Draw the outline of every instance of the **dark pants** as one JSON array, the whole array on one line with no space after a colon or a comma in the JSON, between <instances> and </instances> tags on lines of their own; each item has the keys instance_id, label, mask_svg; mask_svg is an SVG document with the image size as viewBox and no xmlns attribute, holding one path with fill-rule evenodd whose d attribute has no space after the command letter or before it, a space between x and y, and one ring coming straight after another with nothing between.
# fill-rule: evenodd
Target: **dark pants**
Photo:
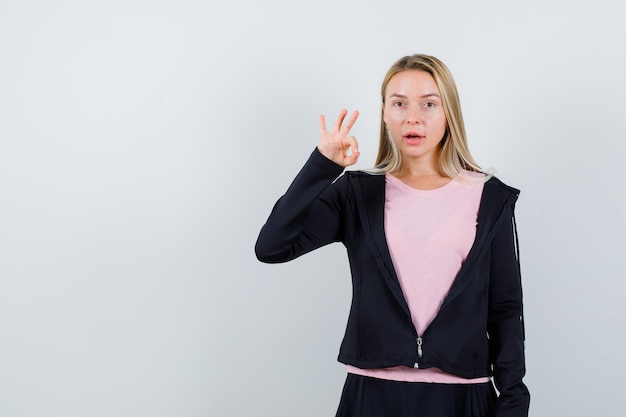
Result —
<instances>
[{"instance_id":1,"label":"dark pants","mask_svg":"<svg viewBox=\"0 0 626 417\"><path fill-rule=\"evenodd\" d=\"M496 396L492 383L466 384L448 384L392 381L352 374L348 373L342 394L336 417L491 417Z\"/></svg>"}]
</instances>

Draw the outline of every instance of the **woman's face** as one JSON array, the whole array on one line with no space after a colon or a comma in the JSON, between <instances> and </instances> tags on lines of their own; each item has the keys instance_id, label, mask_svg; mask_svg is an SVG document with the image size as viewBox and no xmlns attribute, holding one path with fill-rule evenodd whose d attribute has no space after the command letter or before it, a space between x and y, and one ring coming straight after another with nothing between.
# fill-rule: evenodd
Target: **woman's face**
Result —
<instances>
[{"instance_id":1,"label":"woman's face","mask_svg":"<svg viewBox=\"0 0 626 417\"><path fill-rule=\"evenodd\" d=\"M383 107L383 118L392 139L401 153L404 159L424 160L434 162L441 141L446 131L447 124L440 92L433 77L429 73L419 70L407 70L395 74L388 82L385 92L385 101Z\"/></svg>"}]
</instances>

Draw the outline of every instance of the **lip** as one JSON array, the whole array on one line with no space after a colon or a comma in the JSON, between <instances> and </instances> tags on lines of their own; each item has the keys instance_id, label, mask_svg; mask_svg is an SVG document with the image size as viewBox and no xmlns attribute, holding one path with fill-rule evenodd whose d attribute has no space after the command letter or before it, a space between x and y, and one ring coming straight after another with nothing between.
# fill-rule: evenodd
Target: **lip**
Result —
<instances>
[{"instance_id":1,"label":"lip","mask_svg":"<svg viewBox=\"0 0 626 417\"><path fill-rule=\"evenodd\" d=\"M426 136L417 132L408 132L403 135L403 138L408 144L413 145L419 144L425 137Z\"/></svg>"}]
</instances>

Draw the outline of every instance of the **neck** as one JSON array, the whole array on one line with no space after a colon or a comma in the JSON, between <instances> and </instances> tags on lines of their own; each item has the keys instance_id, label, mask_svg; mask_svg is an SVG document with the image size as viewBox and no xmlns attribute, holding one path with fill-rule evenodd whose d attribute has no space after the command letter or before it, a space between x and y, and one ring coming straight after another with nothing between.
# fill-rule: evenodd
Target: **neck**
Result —
<instances>
[{"instance_id":1,"label":"neck","mask_svg":"<svg viewBox=\"0 0 626 417\"><path fill-rule=\"evenodd\" d=\"M426 160L423 159L419 160L403 160L403 165L400 169L396 174L396 176L401 177L446 177L439 170L433 158Z\"/></svg>"},{"instance_id":2,"label":"neck","mask_svg":"<svg viewBox=\"0 0 626 417\"><path fill-rule=\"evenodd\" d=\"M399 171L392 174L406 184L414 188L422 190L430 190L442 187L450 181L450 179L439 171L435 163L434 159L428 160L420 159L422 160L404 160L402 168Z\"/></svg>"}]
</instances>

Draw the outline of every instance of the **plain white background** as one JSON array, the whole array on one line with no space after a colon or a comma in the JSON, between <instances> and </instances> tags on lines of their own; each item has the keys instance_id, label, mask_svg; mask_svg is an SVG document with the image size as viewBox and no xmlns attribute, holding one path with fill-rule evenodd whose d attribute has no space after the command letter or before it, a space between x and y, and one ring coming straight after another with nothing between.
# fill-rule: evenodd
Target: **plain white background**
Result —
<instances>
[{"instance_id":1,"label":"plain white background","mask_svg":"<svg viewBox=\"0 0 626 417\"><path fill-rule=\"evenodd\" d=\"M623 126L626 64L626 30L615 1L529 1L518 3L491 1L234 1L83 1L1 0L0 5L0 416L118 416L334 416L346 369L335 361L350 302L349 271L343 248L334 244L283 266L257 263L252 250L256 237L271 208L318 142L318 114L333 119L342 107L362 112L354 131L363 156L356 168L371 167L376 153L380 103L379 86L388 67L400 56L419 52L437 55L452 69L460 91L471 150L483 167L495 167L503 181L522 189L517 212L525 293L528 382L532 395L531 416L620 416L626 344L624 331L625 141Z\"/></svg>"}]
</instances>

